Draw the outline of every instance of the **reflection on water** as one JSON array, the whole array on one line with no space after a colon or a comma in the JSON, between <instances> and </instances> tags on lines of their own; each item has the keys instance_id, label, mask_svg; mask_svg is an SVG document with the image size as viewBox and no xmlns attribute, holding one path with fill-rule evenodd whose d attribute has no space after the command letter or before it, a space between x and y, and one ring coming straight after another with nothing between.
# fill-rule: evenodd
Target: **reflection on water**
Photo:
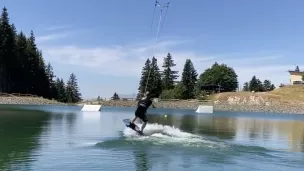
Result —
<instances>
[{"instance_id":1,"label":"reflection on water","mask_svg":"<svg viewBox=\"0 0 304 171\"><path fill-rule=\"evenodd\" d=\"M0 170L12 170L27 169L31 160L35 158L34 154L36 150L39 150L40 144L39 137L44 128L47 124L47 120L49 119L49 115L43 112L29 111L24 111L18 110L14 111L0 110L0 165Z\"/></svg>"},{"instance_id":2,"label":"reflection on water","mask_svg":"<svg viewBox=\"0 0 304 171\"><path fill-rule=\"evenodd\" d=\"M176 117L173 115L169 115L168 117L164 117L157 115L149 115L149 121L153 123L157 123L174 126L183 130L184 131L207 136L211 136L226 140L230 140L236 142L260 146L265 146L269 148L283 149L288 150L294 152L304 152L304 121L290 120L275 120L259 118L232 117L205 115L185 115L180 117Z\"/></svg>"},{"instance_id":3,"label":"reflection on water","mask_svg":"<svg viewBox=\"0 0 304 171\"><path fill-rule=\"evenodd\" d=\"M235 126L237 130L237 136L234 138L238 141L246 142L251 141L251 143L261 144L262 142L265 146L276 148L276 147L280 148L286 148L290 151L297 152L304 152L303 146L304 138L304 121L286 120L268 120L258 119L242 118L238 118Z\"/></svg>"},{"instance_id":4,"label":"reflection on water","mask_svg":"<svg viewBox=\"0 0 304 171\"><path fill-rule=\"evenodd\" d=\"M228 170L241 170L245 168L249 170L261 169L268 170L278 166L290 170L303 167L300 161L304 159L303 153L292 153L296 152L304 152L304 121L292 119L273 119L267 115L259 117L253 117L251 113L244 117L233 117L229 114L209 114L205 115L188 112L188 114L175 113L168 110L151 110L149 116L149 122L146 129L151 131L151 136L130 138L123 134L125 129L122 119L134 117L134 109L117 111L118 109L99 112L81 112L73 110L70 111L66 108L53 110L49 108L45 111L22 110L18 108L9 110L0 106L0 170L79 170L104 169L119 170L128 168L128 170L171 170L188 169L199 170L203 167L208 170L224 168ZM116 157L121 156L121 161Z\"/></svg>"},{"instance_id":5,"label":"reflection on water","mask_svg":"<svg viewBox=\"0 0 304 171\"><path fill-rule=\"evenodd\" d=\"M148 159L148 154L142 149L138 150L136 150L133 152L135 156L136 170L139 171L145 171L149 170L150 166L148 165L150 165Z\"/></svg>"},{"instance_id":6,"label":"reflection on water","mask_svg":"<svg viewBox=\"0 0 304 171\"><path fill-rule=\"evenodd\" d=\"M67 127L69 132L68 134L73 134L75 129L76 123L76 118L77 114L75 113L68 113L65 115Z\"/></svg>"}]
</instances>

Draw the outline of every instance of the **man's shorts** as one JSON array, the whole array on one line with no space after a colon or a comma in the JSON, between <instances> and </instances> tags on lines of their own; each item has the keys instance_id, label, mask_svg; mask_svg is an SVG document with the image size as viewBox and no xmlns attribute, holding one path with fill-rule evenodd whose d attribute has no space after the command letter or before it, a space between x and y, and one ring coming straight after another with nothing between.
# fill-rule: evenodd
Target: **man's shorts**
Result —
<instances>
[{"instance_id":1,"label":"man's shorts","mask_svg":"<svg viewBox=\"0 0 304 171\"><path fill-rule=\"evenodd\" d=\"M147 122L148 120L147 116L146 115L146 108L141 106L139 106L135 112L135 116L139 118L144 122Z\"/></svg>"}]
</instances>

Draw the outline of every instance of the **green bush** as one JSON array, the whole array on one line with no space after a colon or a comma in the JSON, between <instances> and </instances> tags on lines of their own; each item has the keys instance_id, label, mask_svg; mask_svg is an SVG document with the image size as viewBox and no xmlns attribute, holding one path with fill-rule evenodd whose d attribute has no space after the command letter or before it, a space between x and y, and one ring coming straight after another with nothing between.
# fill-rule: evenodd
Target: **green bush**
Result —
<instances>
[{"instance_id":1,"label":"green bush","mask_svg":"<svg viewBox=\"0 0 304 171\"><path fill-rule=\"evenodd\" d=\"M174 90L172 89L168 90L163 90L161 94L160 93L160 98L163 99L175 99Z\"/></svg>"},{"instance_id":2,"label":"green bush","mask_svg":"<svg viewBox=\"0 0 304 171\"><path fill-rule=\"evenodd\" d=\"M198 93L197 91L196 98L198 100L207 100L207 96L208 98L207 93L206 91L199 91Z\"/></svg>"},{"instance_id":3,"label":"green bush","mask_svg":"<svg viewBox=\"0 0 304 171\"><path fill-rule=\"evenodd\" d=\"M184 91L185 93L185 87L181 84L176 85L173 89L166 90L163 90L160 96L161 99L182 99L182 95Z\"/></svg>"}]
</instances>

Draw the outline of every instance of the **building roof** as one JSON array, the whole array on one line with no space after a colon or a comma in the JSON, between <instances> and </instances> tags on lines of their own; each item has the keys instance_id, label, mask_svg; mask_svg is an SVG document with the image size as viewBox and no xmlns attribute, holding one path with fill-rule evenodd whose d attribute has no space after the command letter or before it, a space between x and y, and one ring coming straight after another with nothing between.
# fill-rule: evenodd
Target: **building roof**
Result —
<instances>
[{"instance_id":1,"label":"building roof","mask_svg":"<svg viewBox=\"0 0 304 171\"><path fill-rule=\"evenodd\" d=\"M292 73L302 73L303 75L304 71L294 71L290 70L287 72Z\"/></svg>"},{"instance_id":2,"label":"building roof","mask_svg":"<svg viewBox=\"0 0 304 171\"><path fill-rule=\"evenodd\" d=\"M220 90L224 90L224 87L216 84L210 84L206 85L202 85L201 87L201 90L215 90L213 89Z\"/></svg>"}]
</instances>

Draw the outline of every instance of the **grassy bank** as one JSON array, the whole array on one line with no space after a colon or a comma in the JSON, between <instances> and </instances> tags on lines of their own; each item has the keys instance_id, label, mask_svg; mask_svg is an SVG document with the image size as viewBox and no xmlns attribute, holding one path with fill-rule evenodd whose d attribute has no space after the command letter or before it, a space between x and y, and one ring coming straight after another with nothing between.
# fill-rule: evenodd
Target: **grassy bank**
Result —
<instances>
[{"instance_id":1,"label":"grassy bank","mask_svg":"<svg viewBox=\"0 0 304 171\"><path fill-rule=\"evenodd\" d=\"M269 92L230 92L215 94L209 98L214 102L215 108L218 108L219 110L234 111L241 111L260 112L283 113L287 113L304 114L304 107L303 109L304 101L304 85L290 85L292 86L287 86L279 88Z\"/></svg>"},{"instance_id":2,"label":"grassy bank","mask_svg":"<svg viewBox=\"0 0 304 171\"><path fill-rule=\"evenodd\" d=\"M224 102L225 101L233 101L233 98L236 103L239 102L246 102L259 101L262 105L262 103L281 104L304 104L304 86L302 85L290 85L292 86L287 86L279 88L269 92L253 92L255 93L249 92L228 92L216 94L212 96L210 96L210 99L215 102L218 101Z\"/></svg>"}]
</instances>

